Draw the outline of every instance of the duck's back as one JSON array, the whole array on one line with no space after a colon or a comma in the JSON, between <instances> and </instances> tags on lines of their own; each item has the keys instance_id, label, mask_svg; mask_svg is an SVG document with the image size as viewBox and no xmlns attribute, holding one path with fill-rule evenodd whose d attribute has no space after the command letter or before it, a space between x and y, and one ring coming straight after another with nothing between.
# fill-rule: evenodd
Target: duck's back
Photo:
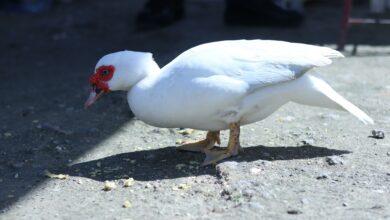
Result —
<instances>
[{"instance_id":1,"label":"duck's back","mask_svg":"<svg viewBox=\"0 0 390 220\"><path fill-rule=\"evenodd\" d=\"M129 94L129 102L136 115L143 120L153 125L163 127L188 127L211 130L210 127L220 127L226 124L228 120L233 120L232 115L240 114L242 101L251 94L264 87L275 85L298 78L308 70L317 66L323 66L331 63L330 58L343 56L339 53L329 48L300 44L277 41L251 40L240 40L236 41L223 41L210 43L197 46L186 51L164 67L159 75L147 78L135 86Z\"/></svg>"}]
</instances>

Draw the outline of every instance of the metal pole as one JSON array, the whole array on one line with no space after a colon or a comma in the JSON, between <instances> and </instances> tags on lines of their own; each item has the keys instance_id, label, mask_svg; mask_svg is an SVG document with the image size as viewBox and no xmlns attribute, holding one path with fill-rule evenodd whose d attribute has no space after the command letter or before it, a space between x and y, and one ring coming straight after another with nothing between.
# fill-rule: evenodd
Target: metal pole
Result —
<instances>
[{"instance_id":1,"label":"metal pole","mask_svg":"<svg viewBox=\"0 0 390 220\"><path fill-rule=\"evenodd\" d=\"M342 21L341 26L341 30L338 45L338 50L342 51L343 50L346 43L348 29L349 27L349 21L352 5L352 0L344 0L344 5Z\"/></svg>"}]
</instances>

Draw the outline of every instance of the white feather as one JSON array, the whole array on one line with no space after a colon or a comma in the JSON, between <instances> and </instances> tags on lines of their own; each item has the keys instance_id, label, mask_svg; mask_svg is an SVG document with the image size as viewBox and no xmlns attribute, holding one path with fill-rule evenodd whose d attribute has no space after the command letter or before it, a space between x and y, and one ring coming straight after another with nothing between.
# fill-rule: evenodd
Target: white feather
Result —
<instances>
[{"instance_id":1,"label":"white feather","mask_svg":"<svg viewBox=\"0 0 390 220\"><path fill-rule=\"evenodd\" d=\"M303 104L316 106L336 109L348 111L356 117L365 124L372 124L375 122L369 116L357 107L347 100L340 95L334 90L324 81L321 79L311 75L307 75L306 77L302 77L304 82L304 87L300 87L300 93L296 95L293 99L293 101Z\"/></svg>"}]
</instances>

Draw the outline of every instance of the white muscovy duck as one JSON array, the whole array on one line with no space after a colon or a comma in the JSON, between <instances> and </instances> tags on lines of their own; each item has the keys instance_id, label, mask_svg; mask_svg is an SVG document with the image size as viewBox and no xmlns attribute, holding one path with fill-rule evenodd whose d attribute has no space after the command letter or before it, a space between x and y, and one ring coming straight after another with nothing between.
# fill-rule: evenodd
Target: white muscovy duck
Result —
<instances>
[{"instance_id":1,"label":"white muscovy duck","mask_svg":"<svg viewBox=\"0 0 390 220\"><path fill-rule=\"evenodd\" d=\"M184 145L178 149L206 153L206 158L203 164L207 165L238 154L240 147L239 137L240 133L240 126L262 120L271 114L284 104L290 101L302 104L348 111L366 124L372 124L373 120L361 110L338 94L324 81L310 74L306 74L310 69L331 64L331 58L344 57L341 53L329 48L303 44L269 40L232 40L206 43L187 50L161 69L154 60L151 53L124 51L109 54L101 58L96 65L95 72L90 79L92 91L85 105L87 107L96 101L101 95L110 91L121 90L128 91L128 102L131 109L137 118L153 126L169 128L182 127L208 131L206 139L198 142ZM226 129L230 129L230 133L228 145L223 151L213 149L215 143L220 144L219 132Z\"/></svg>"}]
</instances>

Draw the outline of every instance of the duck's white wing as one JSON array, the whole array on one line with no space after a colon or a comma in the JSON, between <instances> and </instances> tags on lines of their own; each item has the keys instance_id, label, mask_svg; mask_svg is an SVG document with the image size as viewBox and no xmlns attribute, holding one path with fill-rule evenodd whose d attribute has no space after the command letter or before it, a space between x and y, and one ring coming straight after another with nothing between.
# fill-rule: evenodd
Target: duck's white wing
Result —
<instances>
[{"instance_id":1,"label":"duck's white wing","mask_svg":"<svg viewBox=\"0 0 390 220\"><path fill-rule=\"evenodd\" d=\"M299 77L313 67L325 66L331 63L331 58L344 57L341 53L332 49L325 47L279 41L263 40L236 40L234 41L223 41L210 43L197 46L185 52L179 56L163 69L170 69L171 74L188 74L197 77L204 78L222 76L241 81L247 84L249 91L262 87L295 79Z\"/></svg>"}]
</instances>

